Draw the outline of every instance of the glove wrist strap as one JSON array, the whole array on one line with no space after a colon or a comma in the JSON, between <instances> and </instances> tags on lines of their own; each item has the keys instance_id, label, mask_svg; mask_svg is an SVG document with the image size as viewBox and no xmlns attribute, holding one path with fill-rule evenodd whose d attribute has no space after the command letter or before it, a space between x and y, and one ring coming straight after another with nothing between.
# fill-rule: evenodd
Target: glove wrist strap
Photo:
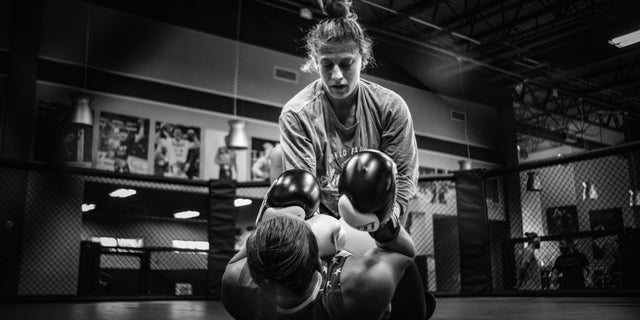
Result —
<instances>
[{"instance_id":1,"label":"glove wrist strap","mask_svg":"<svg viewBox=\"0 0 640 320\"><path fill-rule=\"evenodd\" d=\"M397 237L399 233L401 228L399 219L397 214L395 210L393 211L389 219L385 224L381 225L375 232L371 232L370 235L378 242L383 243L388 242L393 240Z\"/></svg>"}]
</instances>

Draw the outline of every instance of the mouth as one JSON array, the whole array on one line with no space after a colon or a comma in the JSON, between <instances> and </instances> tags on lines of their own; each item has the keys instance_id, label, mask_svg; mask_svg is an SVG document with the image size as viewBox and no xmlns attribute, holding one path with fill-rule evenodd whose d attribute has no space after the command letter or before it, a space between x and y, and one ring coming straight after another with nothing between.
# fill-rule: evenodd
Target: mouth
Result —
<instances>
[{"instance_id":1,"label":"mouth","mask_svg":"<svg viewBox=\"0 0 640 320\"><path fill-rule=\"evenodd\" d=\"M334 85L330 87L332 88L331 89L336 92L343 92L347 90L348 88L348 86L346 85Z\"/></svg>"}]
</instances>

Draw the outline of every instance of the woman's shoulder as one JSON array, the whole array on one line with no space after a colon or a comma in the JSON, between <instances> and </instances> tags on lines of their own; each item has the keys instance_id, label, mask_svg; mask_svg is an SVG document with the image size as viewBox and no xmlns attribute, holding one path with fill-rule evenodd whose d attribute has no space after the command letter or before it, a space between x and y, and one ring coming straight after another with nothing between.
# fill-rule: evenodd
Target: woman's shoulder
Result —
<instances>
[{"instance_id":1,"label":"woman's shoulder","mask_svg":"<svg viewBox=\"0 0 640 320\"><path fill-rule=\"evenodd\" d=\"M361 79L361 87L371 95L374 96L378 100L387 102L387 104L393 105L400 102L404 104L403 98L397 93L391 89L385 87L379 84L366 79Z\"/></svg>"},{"instance_id":2,"label":"woman's shoulder","mask_svg":"<svg viewBox=\"0 0 640 320\"><path fill-rule=\"evenodd\" d=\"M362 315L366 313L369 316L362 316L362 318L370 318L379 317L390 302L395 288L394 282L387 269L390 266L382 260L373 256L367 255L362 256L354 256L347 259L343 268L341 278L341 289L347 315L352 315L357 314Z\"/></svg>"},{"instance_id":3,"label":"woman's shoulder","mask_svg":"<svg viewBox=\"0 0 640 320\"><path fill-rule=\"evenodd\" d=\"M322 87L321 82L319 79L311 83L301 90L295 95L284 105L282 113L289 112L299 113L308 109L320 96L322 92Z\"/></svg>"}]
</instances>

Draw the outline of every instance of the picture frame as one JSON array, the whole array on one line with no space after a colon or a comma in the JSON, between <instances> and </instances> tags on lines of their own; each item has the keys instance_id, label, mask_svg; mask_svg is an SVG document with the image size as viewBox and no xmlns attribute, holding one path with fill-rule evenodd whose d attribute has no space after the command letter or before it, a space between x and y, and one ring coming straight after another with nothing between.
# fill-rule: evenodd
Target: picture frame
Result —
<instances>
[{"instance_id":1,"label":"picture frame","mask_svg":"<svg viewBox=\"0 0 640 320\"><path fill-rule=\"evenodd\" d=\"M576 206L561 206L559 207L553 207L547 208L546 212L547 228L549 235L562 235L574 233L579 231L577 208Z\"/></svg>"},{"instance_id":2,"label":"picture frame","mask_svg":"<svg viewBox=\"0 0 640 320\"><path fill-rule=\"evenodd\" d=\"M159 176L195 179L200 178L200 161L201 129L197 127L178 124L168 122L156 121L155 126L155 132L153 166L153 174Z\"/></svg>"},{"instance_id":3,"label":"picture frame","mask_svg":"<svg viewBox=\"0 0 640 320\"><path fill-rule=\"evenodd\" d=\"M270 169L270 153L272 149L279 145L279 141L252 137L251 142L250 156L251 160L249 169L251 181L267 181L270 177L269 171Z\"/></svg>"},{"instance_id":4,"label":"picture frame","mask_svg":"<svg viewBox=\"0 0 640 320\"><path fill-rule=\"evenodd\" d=\"M593 210L589 212L590 229L593 231L613 231L620 232L624 229L622 208L618 207L605 209ZM592 253L594 259L603 259L608 256L610 257L614 256L618 249L615 235L610 235L608 236L596 236L592 237Z\"/></svg>"},{"instance_id":5,"label":"picture frame","mask_svg":"<svg viewBox=\"0 0 640 320\"><path fill-rule=\"evenodd\" d=\"M149 138L150 120L138 117L107 112L100 112L98 124L98 142L95 168L97 169L124 173L149 174L148 158L149 152L148 148Z\"/></svg>"}]
</instances>

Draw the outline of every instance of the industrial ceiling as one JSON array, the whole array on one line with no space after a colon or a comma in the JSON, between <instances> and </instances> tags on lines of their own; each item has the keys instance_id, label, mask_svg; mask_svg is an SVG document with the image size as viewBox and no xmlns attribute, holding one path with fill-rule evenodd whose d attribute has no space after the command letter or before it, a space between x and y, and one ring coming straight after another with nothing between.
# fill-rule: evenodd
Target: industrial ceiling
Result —
<instances>
[{"instance_id":1,"label":"industrial ceiling","mask_svg":"<svg viewBox=\"0 0 640 320\"><path fill-rule=\"evenodd\" d=\"M511 92L519 143L530 152L563 144L583 149L591 149L625 142L625 119L640 117L640 43L619 49L608 43L609 39L640 29L640 1L628 0L546 0L532 1L514 0L506 1L484 0L355 0L354 5L360 22L377 38L398 45L384 52L407 72L437 93L449 94L445 82L450 82L461 91L477 87L506 87ZM315 0L254 0L289 10L308 10L317 18L322 16ZM411 47L414 53L396 48Z\"/></svg>"}]
</instances>

